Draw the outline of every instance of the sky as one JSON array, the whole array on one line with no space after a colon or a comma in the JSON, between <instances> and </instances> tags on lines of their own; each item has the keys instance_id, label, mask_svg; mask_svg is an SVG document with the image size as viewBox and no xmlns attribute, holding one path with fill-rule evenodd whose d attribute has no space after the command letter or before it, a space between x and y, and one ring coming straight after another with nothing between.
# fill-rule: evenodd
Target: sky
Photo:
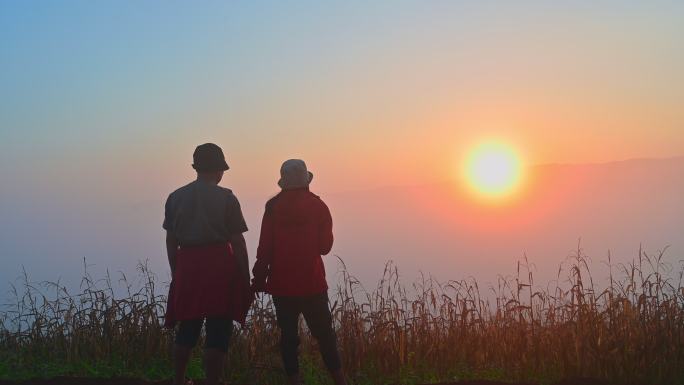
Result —
<instances>
[{"instance_id":1,"label":"sky","mask_svg":"<svg viewBox=\"0 0 684 385\"><path fill-rule=\"evenodd\" d=\"M453 180L467 151L484 138L496 138L514 146L526 164L588 164L636 158L668 158L684 155L684 3L675 1L479 2L405 1L355 2L171 2L145 1L113 2L70 1L60 2L5 1L0 3L0 181L1 240L7 270L19 272L23 263L37 270L87 255L101 266L121 267L117 258L162 258L161 234L135 232L133 224L158 225L157 211L170 191L192 179L191 154L197 144L213 141L223 147L231 168L223 183L245 201L253 234L257 229L262 202L275 193L279 164L292 157L305 159L315 175L315 191L329 194L397 186L413 186ZM156 246L115 248L119 244Z\"/></svg>"}]
</instances>

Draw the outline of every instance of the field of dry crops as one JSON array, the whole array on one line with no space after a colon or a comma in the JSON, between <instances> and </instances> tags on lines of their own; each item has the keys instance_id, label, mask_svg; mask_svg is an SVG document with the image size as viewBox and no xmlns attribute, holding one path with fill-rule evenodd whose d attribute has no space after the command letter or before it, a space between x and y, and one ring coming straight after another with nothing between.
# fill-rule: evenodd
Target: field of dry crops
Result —
<instances>
[{"instance_id":1,"label":"field of dry crops","mask_svg":"<svg viewBox=\"0 0 684 385\"><path fill-rule=\"evenodd\" d=\"M595 285L585 257L579 249L557 283L544 290L534 290L533 275L520 263L517 278L501 279L493 289L481 289L477 282L468 280L441 282L423 278L409 287L401 285L397 269L388 263L384 277L372 291L364 291L358 281L343 269L343 278L330 296L345 370L355 384L418 384L483 379L550 384L569 378L589 378L627 384L684 384L684 269L674 270L664 263L663 253L651 256L639 251L639 258L631 264L611 267L610 281L603 288ZM144 283L137 289L129 285L127 295L116 297L110 277L97 281L85 274L81 292L74 294L57 284L47 283L16 288L16 301L1 312L0 349L0 378L12 379L63 374L110 376L133 376L155 379L169 378L172 334L161 327L165 300L147 266L140 264L140 276ZM269 384L282 382L275 317L270 297L264 296L253 304L247 327L235 332L225 376L231 383ZM310 383L327 383L313 342L303 326L304 337L302 342L303 372Z\"/></svg>"},{"instance_id":2,"label":"field of dry crops","mask_svg":"<svg viewBox=\"0 0 684 385\"><path fill-rule=\"evenodd\" d=\"M0 380L0 385L172 385L172 380L158 381L147 381L136 379L125 378L107 379L68 377L61 377L45 380L32 380L17 382L12 382ZM438 385L511 385L510 383L487 381L463 381L463 382L448 384L444 383ZM581 382L564 383L559 385L607 385L604 383L593 381L579 381ZM193 381L194 385L205 385L201 379ZM520 385L530 385L528 384L517 384Z\"/></svg>"},{"instance_id":3,"label":"field of dry crops","mask_svg":"<svg viewBox=\"0 0 684 385\"><path fill-rule=\"evenodd\" d=\"M94 378L72 377L63 376L47 379L37 379L21 381L8 381L0 380L0 385L174 385L170 379L158 381L149 381L132 378ZM449 383L432 384L435 385L531 385L533 384L503 382L499 381L477 380L467 380ZM554 385L616 385L615 383L592 379L571 379L560 382ZM201 379L197 379L193 381L193 385L203 385L206 383Z\"/></svg>"}]
</instances>

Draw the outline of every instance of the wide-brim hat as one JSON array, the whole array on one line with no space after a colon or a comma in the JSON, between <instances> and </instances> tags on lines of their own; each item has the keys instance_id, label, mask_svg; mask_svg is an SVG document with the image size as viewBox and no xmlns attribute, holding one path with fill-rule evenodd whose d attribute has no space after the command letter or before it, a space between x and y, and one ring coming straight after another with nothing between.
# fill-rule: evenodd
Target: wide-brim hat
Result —
<instances>
[{"instance_id":1,"label":"wide-brim hat","mask_svg":"<svg viewBox=\"0 0 684 385\"><path fill-rule=\"evenodd\" d=\"M197 146L193 154L193 162L192 167L199 172L227 171L229 167L225 159L222 149L217 145L213 143L206 143L201 145Z\"/></svg>"},{"instance_id":2,"label":"wide-brim hat","mask_svg":"<svg viewBox=\"0 0 684 385\"><path fill-rule=\"evenodd\" d=\"M282 164L280 171L281 178L278 181L278 185L283 189L291 189L308 187L313 178L313 174L308 170L304 161L300 159L289 159Z\"/></svg>"}]
</instances>

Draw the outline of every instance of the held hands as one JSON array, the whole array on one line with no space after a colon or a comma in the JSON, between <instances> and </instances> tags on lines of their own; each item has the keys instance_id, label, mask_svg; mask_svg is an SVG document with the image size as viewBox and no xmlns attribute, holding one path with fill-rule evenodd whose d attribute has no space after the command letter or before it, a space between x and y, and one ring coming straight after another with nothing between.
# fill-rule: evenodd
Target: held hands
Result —
<instances>
[{"instance_id":1,"label":"held hands","mask_svg":"<svg viewBox=\"0 0 684 385\"><path fill-rule=\"evenodd\" d=\"M250 288L254 293L258 295L258 293L265 292L265 279L260 279L254 278L251 280L251 284Z\"/></svg>"},{"instance_id":2,"label":"held hands","mask_svg":"<svg viewBox=\"0 0 684 385\"><path fill-rule=\"evenodd\" d=\"M251 284L250 288L252 292L257 298L261 298L261 293L265 292L266 290L266 279L264 278L258 277L260 278L254 277L251 282Z\"/></svg>"},{"instance_id":3,"label":"held hands","mask_svg":"<svg viewBox=\"0 0 684 385\"><path fill-rule=\"evenodd\" d=\"M258 258L252 271L254 277L251 281L251 288L252 292L258 295L258 293L266 291L266 281L269 274L269 265L260 260Z\"/></svg>"}]
</instances>

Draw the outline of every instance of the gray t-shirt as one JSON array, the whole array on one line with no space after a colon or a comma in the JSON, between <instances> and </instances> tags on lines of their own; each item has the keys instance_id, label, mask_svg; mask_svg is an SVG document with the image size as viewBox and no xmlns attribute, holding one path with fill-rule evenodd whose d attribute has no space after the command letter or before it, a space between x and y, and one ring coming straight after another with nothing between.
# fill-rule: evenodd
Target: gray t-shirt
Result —
<instances>
[{"instance_id":1,"label":"gray t-shirt","mask_svg":"<svg viewBox=\"0 0 684 385\"><path fill-rule=\"evenodd\" d=\"M231 190L204 181L196 180L178 189L169 195L165 205L165 216L163 224L163 228L175 235L181 246L204 245L228 242L232 234L240 234L248 231L239 202Z\"/></svg>"}]
</instances>

